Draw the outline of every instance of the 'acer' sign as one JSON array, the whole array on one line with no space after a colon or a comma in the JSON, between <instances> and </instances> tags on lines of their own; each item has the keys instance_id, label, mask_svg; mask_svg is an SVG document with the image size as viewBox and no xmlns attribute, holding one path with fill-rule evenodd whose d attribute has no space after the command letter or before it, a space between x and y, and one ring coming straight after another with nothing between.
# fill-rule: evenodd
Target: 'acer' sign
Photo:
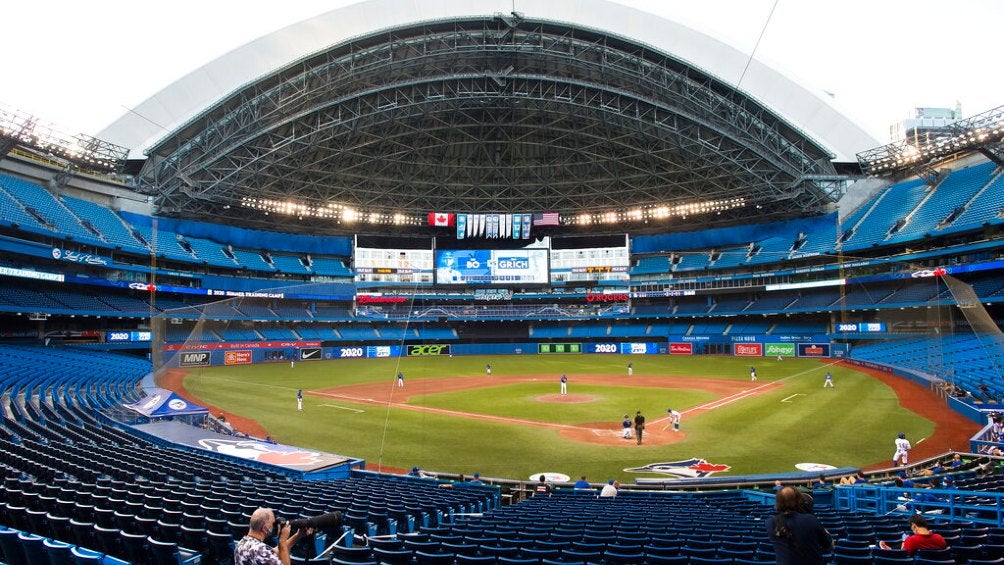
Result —
<instances>
[{"instance_id":1,"label":"'acer' sign","mask_svg":"<svg viewBox=\"0 0 1004 565\"><path fill-rule=\"evenodd\" d=\"M425 356L446 355L450 355L450 345L446 344L442 345L407 345L407 356Z\"/></svg>"}]
</instances>

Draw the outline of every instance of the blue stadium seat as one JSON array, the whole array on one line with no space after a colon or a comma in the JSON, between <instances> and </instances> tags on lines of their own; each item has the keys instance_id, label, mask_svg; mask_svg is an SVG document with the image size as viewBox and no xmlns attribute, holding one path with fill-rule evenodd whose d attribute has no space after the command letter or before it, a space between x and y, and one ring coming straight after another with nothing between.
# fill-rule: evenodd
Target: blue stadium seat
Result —
<instances>
[{"instance_id":1,"label":"blue stadium seat","mask_svg":"<svg viewBox=\"0 0 1004 565\"><path fill-rule=\"evenodd\" d=\"M75 561L76 565L102 565L104 556L102 553L77 546L71 548L71 553Z\"/></svg>"},{"instance_id":2,"label":"blue stadium seat","mask_svg":"<svg viewBox=\"0 0 1004 565\"><path fill-rule=\"evenodd\" d=\"M49 565L75 565L75 561L72 552L73 545L68 543L50 539L45 539L43 543L43 548L47 556Z\"/></svg>"}]
</instances>

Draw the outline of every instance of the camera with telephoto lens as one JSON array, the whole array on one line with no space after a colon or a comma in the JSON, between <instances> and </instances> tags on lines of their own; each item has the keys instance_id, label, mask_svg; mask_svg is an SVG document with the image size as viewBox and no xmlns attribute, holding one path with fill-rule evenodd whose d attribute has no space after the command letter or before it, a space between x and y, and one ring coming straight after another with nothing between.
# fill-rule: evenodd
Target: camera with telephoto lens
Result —
<instances>
[{"instance_id":1,"label":"camera with telephoto lens","mask_svg":"<svg viewBox=\"0 0 1004 565\"><path fill-rule=\"evenodd\" d=\"M276 516L273 534L278 536L282 527L288 523L290 526L290 535L299 530L309 528L315 530L336 530L344 523L341 511L334 511L314 517L305 518L287 519L282 517Z\"/></svg>"}]
</instances>

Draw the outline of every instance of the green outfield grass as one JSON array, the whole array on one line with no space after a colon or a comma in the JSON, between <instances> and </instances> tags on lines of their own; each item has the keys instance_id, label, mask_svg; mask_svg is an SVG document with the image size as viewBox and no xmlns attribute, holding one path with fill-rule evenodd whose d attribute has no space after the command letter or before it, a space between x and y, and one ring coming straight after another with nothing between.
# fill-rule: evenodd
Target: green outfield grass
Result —
<instances>
[{"instance_id":1,"label":"green outfield grass","mask_svg":"<svg viewBox=\"0 0 1004 565\"><path fill-rule=\"evenodd\" d=\"M279 442L365 459L370 470L379 466L405 469L417 465L429 470L521 479L546 470L576 477L585 474L594 482L614 478L628 482L643 476L622 471L626 468L696 457L731 466L730 474L795 471L795 463L810 462L846 466L866 466L890 460L895 433L905 432L912 438L928 437L935 424L901 407L892 389L868 375L815 360L681 356L528 355L524 356L471 356L301 362L294 368L282 363L192 370L184 382L188 391L207 403L257 420ZM486 388L411 397L409 405L562 424L619 421L621 415L641 410L651 419L663 417L668 406L683 412L684 441L662 446L633 444L595 445L563 439L556 430L304 395L304 412L295 411L295 389L307 391L349 384L381 382L392 388L398 370L406 374L406 381L462 376L485 380ZM685 388L668 389L633 387L625 372L628 361L634 362L634 376L657 375L683 383L713 376L748 382L750 364L756 365L761 383L780 380L784 386L694 416L686 410L714 399L709 392ZM557 376L563 372L570 376L570 393L593 395L593 402L574 404L534 402L538 395L558 393ZM484 375L484 364L491 363L494 375L536 375L540 381L493 386ZM576 374L620 374L624 380L610 386L576 384ZM832 372L836 388L821 388L825 371Z\"/></svg>"}]
</instances>

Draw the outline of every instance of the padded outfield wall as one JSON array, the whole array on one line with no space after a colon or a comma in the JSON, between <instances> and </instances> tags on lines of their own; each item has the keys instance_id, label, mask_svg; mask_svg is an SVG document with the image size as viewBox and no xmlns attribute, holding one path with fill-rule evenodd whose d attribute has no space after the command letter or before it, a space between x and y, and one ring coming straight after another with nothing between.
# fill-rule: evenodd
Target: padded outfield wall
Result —
<instances>
[{"instance_id":1,"label":"padded outfield wall","mask_svg":"<svg viewBox=\"0 0 1004 565\"><path fill-rule=\"evenodd\" d=\"M849 344L829 342L824 336L789 336L756 335L752 336L672 336L669 341L619 341L585 342L570 340L538 342L465 344L441 343L411 344L346 345L330 346L315 340L168 344L164 346L165 366L184 368L315 361L341 359L467 355L605 355L609 354L634 355L696 355L705 353L704 344L711 341L697 338L711 337L717 343L729 343L728 353L737 357L796 357L811 358L846 357L849 352Z\"/></svg>"}]
</instances>

